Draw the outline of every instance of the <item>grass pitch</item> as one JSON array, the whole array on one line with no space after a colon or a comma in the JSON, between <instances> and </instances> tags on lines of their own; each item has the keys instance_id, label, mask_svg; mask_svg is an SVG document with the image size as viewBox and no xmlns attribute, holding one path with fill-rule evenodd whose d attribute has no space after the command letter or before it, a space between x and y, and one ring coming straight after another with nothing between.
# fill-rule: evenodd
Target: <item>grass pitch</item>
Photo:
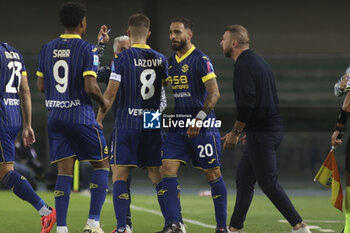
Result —
<instances>
[{"instance_id":1,"label":"grass pitch","mask_svg":"<svg viewBox=\"0 0 350 233\"><path fill-rule=\"evenodd\" d=\"M0 191L0 233L35 233L40 232L40 217L37 212L32 206L16 197L15 195L8 191ZM291 197L291 200L308 225L314 228L311 232L340 232L343 226L344 217L342 213L330 205L330 197ZM255 196L247 217L245 224L245 233L279 233L290 232L291 227L286 223L278 221L284 219L268 199L264 196ZM185 221L188 233L214 233L214 229L209 226L215 226L215 221L213 204L211 198L194 195L182 195L181 198L183 218L190 220L197 221L195 224ZM136 194L132 196L132 214L134 233L153 233L160 230L163 225L163 218L157 214L159 209L155 195L140 195ZM71 233L80 233L86 222L88 214L89 204L89 198L80 194L72 193L70 203L68 214L68 226ZM102 211L101 222L106 233L111 232L115 227L116 223L111 195L108 195ZM50 205L54 205L54 198L52 193L42 192L38 194ZM228 199L228 221L232 213L235 197L231 194ZM56 232L54 227L52 232Z\"/></svg>"}]
</instances>

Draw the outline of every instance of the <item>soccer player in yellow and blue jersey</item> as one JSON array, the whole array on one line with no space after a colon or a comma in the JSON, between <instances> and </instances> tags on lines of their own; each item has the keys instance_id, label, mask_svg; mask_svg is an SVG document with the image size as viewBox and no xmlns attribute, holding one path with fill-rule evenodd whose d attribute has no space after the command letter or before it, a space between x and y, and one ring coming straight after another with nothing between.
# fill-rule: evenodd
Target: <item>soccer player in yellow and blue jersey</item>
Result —
<instances>
[{"instance_id":1,"label":"soccer player in yellow and blue jersey","mask_svg":"<svg viewBox=\"0 0 350 233\"><path fill-rule=\"evenodd\" d=\"M104 99L96 80L96 73L99 61L96 47L81 39L86 29L86 7L78 2L70 2L63 5L60 11L60 20L65 29L65 33L58 38L49 42L42 47L39 58L38 79L38 88L45 93L45 103L49 113L48 125L51 163L58 163L58 174L54 193L57 213L57 233L68 232L66 220L75 159L91 162L94 168L90 184L91 198L88 220L83 232L90 232L103 233L99 221L101 209L104 202L108 186L109 163L108 158L108 150L103 133L96 121L90 97L97 101L102 109L106 109L109 104L108 100Z\"/></svg>"},{"instance_id":2,"label":"soccer player in yellow and blue jersey","mask_svg":"<svg viewBox=\"0 0 350 233\"><path fill-rule=\"evenodd\" d=\"M180 219L178 214L179 208L178 201L180 189L177 179L177 172L181 164L186 165L191 159L194 166L203 170L210 185L215 208L215 213L217 224L216 232L226 232L226 218L227 190L220 171L220 158L221 154L220 143L220 135L216 126L216 118L213 109L220 96L215 73L209 57L194 47L191 41L193 34L191 20L184 18L174 18L170 26L170 38L173 50L177 52L169 58L169 80L175 99L175 111L176 117L174 120L186 122L190 119L193 123L180 129L181 123L177 127L171 128L165 139L162 149L162 167L164 198L166 213L166 221L168 224L160 233L176 233L181 232L179 224ZM201 122L208 121L210 126L208 127L201 127Z\"/></svg>"},{"instance_id":3,"label":"soccer player in yellow and blue jersey","mask_svg":"<svg viewBox=\"0 0 350 233\"><path fill-rule=\"evenodd\" d=\"M149 36L150 20L145 16L141 14L134 14L129 17L128 26L128 34L131 43L131 47L117 55L113 63L107 89L104 95L111 103L115 100L114 112L115 116L114 129L111 141L111 155L110 159L113 182L113 197L115 212L117 220L117 227L113 232L128 233L126 226L126 214L130 199L127 189L127 181L131 167L142 167L147 168L149 177L155 188L158 194L162 186L160 172L161 159L160 154L160 147L162 143L162 138L160 129L144 129L143 120L143 115L144 111L150 111L155 112L153 116L156 118L160 116L160 103L162 82L167 78L168 65L166 57L158 52L150 48L146 43ZM100 110L97 117L97 121L102 125L105 114ZM159 204L164 214L164 207L163 196L158 195Z\"/></svg>"},{"instance_id":4,"label":"soccer player in yellow and blue jersey","mask_svg":"<svg viewBox=\"0 0 350 233\"><path fill-rule=\"evenodd\" d=\"M15 195L33 205L42 217L42 228L41 233L48 233L54 225L56 221L55 211L46 204L35 192L30 184L25 177L14 171L15 153L15 139L22 127L22 135L24 146L29 146L35 142L35 137L34 132L31 126L32 111L31 106L31 96L27 78L27 74L22 55L15 49L6 43L0 43L0 180L3 185L14 192ZM21 106L23 113L23 123L21 115Z\"/></svg>"}]
</instances>

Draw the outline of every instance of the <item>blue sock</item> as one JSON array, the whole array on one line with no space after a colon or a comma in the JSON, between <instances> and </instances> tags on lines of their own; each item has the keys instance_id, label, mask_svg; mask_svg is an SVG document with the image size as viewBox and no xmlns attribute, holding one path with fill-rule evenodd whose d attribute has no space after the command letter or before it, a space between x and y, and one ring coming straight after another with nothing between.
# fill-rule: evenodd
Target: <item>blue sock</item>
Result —
<instances>
[{"instance_id":1,"label":"blue sock","mask_svg":"<svg viewBox=\"0 0 350 233\"><path fill-rule=\"evenodd\" d=\"M163 182L161 181L156 185L155 189L157 193L158 202L163 216L165 220L165 225L169 224L167 223L169 222L166 222L167 217L166 216L165 206L164 201L164 197Z\"/></svg>"},{"instance_id":2,"label":"blue sock","mask_svg":"<svg viewBox=\"0 0 350 233\"><path fill-rule=\"evenodd\" d=\"M90 204L89 219L94 219L95 221L99 221L100 219L100 215L103 204L104 203L107 192L108 186L108 180L109 170L103 169L95 169L93 172L90 184L90 188L91 196Z\"/></svg>"},{"instance_id":3,"label":"blue sock","mask_svg":"<svg viewBox=\"0 0 350 233\"><path fill-rule=\"evenodd\" d=\"M58 174L54 193L55 198L56 216L57 222L57 226L67 226L67 225L66 221L68 208L71 189L73 179L72 176L60 174Z\"/></svg>"},{"instance_id":4,"label":"blue sock","mask_svg":"<svg viewBox=\"0 0 350 233\"><path fill-rule=\"evenodd\" d=\"M183 223L183 220L181 210L182 212L180 200L181 189L180 185L178 185L177 190L177 197L178 211L179 209L178 216L179 222Z\"/></svg>"},{"instance_id":5,"label":"blue sock","mask_svg":"<svg viewBox=\"0 0 350 233\"><path fill-rule=\"evenodd\" d=\"M114 182L113 187L113 196L114 208L117 221L117 229L124 228L125 230L126 224L126 217L127 209L129 205L130 201L129 196L127 189L127 185L126 181L118 180Z\"/></svg>"},{"instance_id":6,"label":"blue sock","mask_svg":"<svg viewBox=\"0 0 350 233\"><path fill-rule=\"evenodd\" d=\"M217 179L209 182L209 183L211 187L211 191L215 209L215 215L217 224L217 228L222 228L226 229L227 208L227 190L224 182L222 176Z\"/></svg>"},{"instance_id":7,"label":"blue sock","mask_svg":"<svg viewBox=\"0 0 350 233\"><path fill-rule=\"evenodd\" d=\"M25 177L14 171L10 171L5 175L1 181L7 188L12 190L14 194L18 196L20 198L28 202L39 211L46 204L35 192L30 184Z\"/></svg>"},{"instance_id":8,"label":"blue sock","mask_svg":"<svg viewBox=\"0 0 350 233\"><path fill-rule=\"evenodd\" d=\"M179 204L177 196L178 194L178 189L177 189L179 185L177 179L176 175L175 177L164 177L163 180L164 200L166 215L165 214L166 220L165 218L166 223L179 222Z\"/></svg>"}]
</instances>

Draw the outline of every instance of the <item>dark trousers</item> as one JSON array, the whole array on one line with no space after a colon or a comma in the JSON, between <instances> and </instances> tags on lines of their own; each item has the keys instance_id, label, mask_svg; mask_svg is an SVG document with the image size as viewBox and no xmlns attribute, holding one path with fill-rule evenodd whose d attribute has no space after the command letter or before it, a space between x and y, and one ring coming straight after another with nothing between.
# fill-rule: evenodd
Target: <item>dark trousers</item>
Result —
<instances>
[{"instance_id":1,"label":"dark trousers","mask_svg":"<svg viewBox=\"0 0 350 233\"><path fill-rule=\"evenodd\" d=\"M276 151L283 137L283 133L282 129L278 129L278 131L272 132L247 132L247 144L238 167L236 178L237 193L235 207L231 219L230 225L238 229L243 228L243 224L254 194L254 186L257 181L262 190L289 223L293 226L303 221L302 219L290 201L287 195L279 183L278 179L276 157Z\"/></svg>"}]
</instances>

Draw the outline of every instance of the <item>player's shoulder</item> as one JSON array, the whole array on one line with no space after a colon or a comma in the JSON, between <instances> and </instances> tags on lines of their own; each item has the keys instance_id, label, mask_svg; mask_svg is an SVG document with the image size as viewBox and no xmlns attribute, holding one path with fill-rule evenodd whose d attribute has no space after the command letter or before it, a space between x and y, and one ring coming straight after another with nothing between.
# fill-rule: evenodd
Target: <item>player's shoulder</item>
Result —
<instances>
[{"instance_id":1,"label":"player's shoulder","mask_svg":"<svg viewBox=\"0 0 350 233\"><path fill-rule=\"evenodd\" d=\"M14 52L19 53L19 51L17 49L5 42L0 42L0 46L1 44L0 49L2 50L10 52Z\"/></svg>"},{"instance_id":2,"label":"player's shoulder","mask_svg":"<svg viewBox=\"0 0 350 233\"><path fill-rule=\"evenodd\" d=\"M206 54L200 50L196 48L193 52L193 56L194 56L198 59L206 61L210 61L210 57Z\"/></svg>"}]
</instances>

